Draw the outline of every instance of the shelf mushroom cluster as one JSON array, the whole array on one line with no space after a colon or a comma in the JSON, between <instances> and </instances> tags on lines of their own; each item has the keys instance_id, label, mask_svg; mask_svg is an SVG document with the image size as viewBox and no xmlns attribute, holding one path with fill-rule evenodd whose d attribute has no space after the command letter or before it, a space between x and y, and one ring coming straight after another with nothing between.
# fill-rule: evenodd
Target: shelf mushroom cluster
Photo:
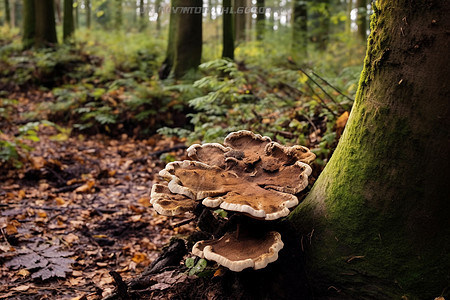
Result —
<instances>
[{"instance_id":1,"label":"shelf mushroom cluster","mask_svg":"<svg viewBox=\"0 0 450 300\"><path fill-rule=\"evenodd\" d=\"M296 195L308 185L308 178L312 170L308 164L316 157L310 150L302 146L287 147L273 141L269 138L247 131L240 131L229 134L224 141L224 145L217 143L199 144L193 145L187 149L187 155L193 160L178 161L167 164L160 174L169 184L154 184L151 193L151 203L156 211L162 215L173 216L192 210L200 202L207 207L218 208L243 214L261 220L274 220L287 216L292 208L299 204ZM240 271L249 267L260 270L278 258L278 253L283 247L280 234L274 231L253 233L244 230L239 233L228 233L218 240L200 241L193 246L193 254L216 262L234 271Z\"/></svg>"}]
</instances>

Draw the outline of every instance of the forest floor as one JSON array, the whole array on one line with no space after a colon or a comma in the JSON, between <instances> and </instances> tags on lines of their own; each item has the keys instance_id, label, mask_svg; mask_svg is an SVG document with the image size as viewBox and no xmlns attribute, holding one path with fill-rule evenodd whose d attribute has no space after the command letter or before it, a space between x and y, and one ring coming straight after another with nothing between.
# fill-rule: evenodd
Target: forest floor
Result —
<instances>
[{"instance_id":1,"label":"forest floor","mask_svg":"<svg viewBox=\"0 0 450 300\"><path fill-rule=\"evenodd\" d=\"M176 223L185 219L161 217L150 207L149 196L153 181L157 179L159 170L166 164L155 154L168 153L174 158L183 159L184 150L169 151L182 143L178 140L156 136L142 140L136 140L124 134L117 138L99 134L90 136L75 135L56 138L60 133L53 127L40 125L39 130L39 141L32 143L33 148L24 167L20 169L1 169L0 174L0 222L1 226L0 247L0 299L99 299L112 293L115 283L110 271L117 272L124 281L135 277L156 258L172 236L185 234L193 230L192 223L176 227ZM19 102L20 110L31 110L37 103L32 101L46 96L37 91L32 98L27 95L13 95ZM22 123L18 113L10 117L10 125ZM9 128L2 128L3 132L7 132Z\"/></svg>"}]
</instances>

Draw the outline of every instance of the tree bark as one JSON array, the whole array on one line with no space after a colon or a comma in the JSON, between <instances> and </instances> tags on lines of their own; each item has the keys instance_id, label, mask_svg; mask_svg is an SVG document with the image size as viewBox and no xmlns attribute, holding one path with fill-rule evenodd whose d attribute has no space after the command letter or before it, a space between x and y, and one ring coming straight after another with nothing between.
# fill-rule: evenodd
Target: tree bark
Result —
<instances>
[{"instance_id":1,"label":"tree bark","mask_svg":"<svg viewBox=\"0 0 450 300\"><path fill-rule=\"evenodd\" d=\"M201 61L202 45L202 0L182 0L181 2L185 8L190 8L189 13L178 12L177 23L178 24L177 28L175 46L175 50L174 65L173 69L175 78L181 78L191 71L197 69L197 68Z\"/></svg>"},{"instance_id":2,"label":"tree bark","mask_svg":"<svg viewBox=\"0 0 450 300\"><path fill-rule=\"evenodd\" d=\"M28 49L32 47L34 43L35 35L35 26L36 22L35 11L35 0L24 0L23 3L23 29L22 40L24 49Z\"/></svg>"},{"instance_id":3,"label":"tree bark","mask_svg":"<svg viewBox=\"0 0 450 300\"><path fill-rule=\"evenodd\" d=\"M353 8L353 0L347 0L347 5L346 22L345 26L346 30L346 32L350 37L351 31L351 26L352 22L351 17L351 12Z\"/></svg>"},{"instance_id":4,"label":"tree bark","mask_svg":"<svg viewBox=\"0 0 450 300\"><path fill-rule=\"evenodd\" d=\"M248 7L246 6L247 2L247 0L235 0L234 3L235 11L237 12L234 17L235 23L234 21L235 29L235 38L236 42L245 41L246 35L246 16L245 11Z\"/></svg>"},{"instance_id":5,"label":"tree bark","mask_svg":"<svg viewBox=\"0 0 450 300\"><path fill-rule=\"evenodd\" d=\"M70 37L71 38L73 34L75 29L74 24L74 19L73 12L74 8L73 7L73 0L64 0L64 9L63 30L63 39L66 43Z\"/></svg>"},{"instance_id":6,"label":"tree bark","mask_svg":"<svg viewBox=\"0 0 450 300\"><path fill-rule=\"evenodd\" d=\"M264 38L265 24L265 0L257 0L256 5L257 10L256 17L256 36L257 40L261 40Z\"/></svg>"},{"instance_id":7,"label":"tree bark","mask_svg":"<svg viewBox=\"0 0 450 300\"><path fill-rule=\"evenodd\" d=\"M319 20L319 25L317 29L318 34L317 35L317 48L322 51L325 51L327 47L329 40L330 15L330 0L319 0L321 1L317 1L322 5L321 11L318 16Z\"/></svg>"},{"instance_id":8,"label":"tree bark","mask_svg":"<svg viewBox=\"0 0 450 300\"><path fill-rule=\"evenodd\" d=\"M179 0L171 0L171 7L169 24L168 41L166 53L166 57L164 61L159 70L159 78L164 79L168 78L173 67L175 56L175 42L177 34L177 24L178 14L175 13L175 10L178 6Z\"/></svg>"},{"instance_id":9,"label":"tree bark","mask_svg":"<svg viewBox=\"0 0 450 300\"><path fill-rule=\"evenodd\" d=\"M232 7L232 0L223 0L223 44L222 57L227 58L234 59L234 36L233 19L233 15L231 11Z\"/></svg>"},{"instance_id":10,"label":"tree bark","mask_svg":"<svg viewBox=\"0 0 450 300\"><path fill-rule=\"evenodd\" d=\"M156 30L159 32L161 29L161 11L160 13L161 5L161 0L156 0L155 5L155 9L157 14L156 25Z\"/></svg>"},{"instance_id":11,"label":"tree bark","mask_svg":"<svg viewBox=\"0 0 450 300\"><path fill-rule=\"evenodd\" d=\"M357 10L358 8L357 16L357 20L356 20L358 31L357 29L358 36L362 41L366 41L367 37L367 0L357 0Z\"/></svg>"},{"instance_id":12,"label":"tree bark","mask_svg":"<svg viewBox=\"0 0 450 300\"><path fill-rule=\"evenodd\" d=\"M7 23L9 27L10 25L11 27L11 16L10 5L9 0L4 0L5 16L6 25Z\"/></svg>"},{"instance_id":13,"label":"tree bark","mask_svg":"<svg viewBox=\"0 0 450 300\"><path fill-rule=\"evenodd\" d=\"M140 0L139 3L139 10L140 28L141 30L145 28L147 24L147 21L145 13L145 7L144 0Z\"/></svg>"},{"instance_id":14,"label":"tree bark","mask_svg":"<svg viewBox=\"0 0 450 300\"><path fill-rule=\"evenodd\" d=\"M61 1L59 0L55 0L55 8L56 16L56 20L55 20L57 24L61 24L62 23L61 10Z\"/></svg>"},{"instance_id":15,"label":"tree bark","mask_svg":"<svg viewBox=\"0 0 450 300\"><path fill-rule=\"evenodd\" d=\"M85 0L86 17L86 27L89 28L91 27L91 0Z\"/></svg>"},{"instance_id":16,"label":"tree bark","mask_svg":"<svg viewBox=\"0 0 450 300\"><path fill-rule=\"evenodd\" d=\"M400 299L403 295L410 299L433 299L440 295L449 297L450 261L450 206L449 195L450 111L448 99L450 92L450 69L441 66L448 66L450 49L447 30L450 26L450 2L444 0L432 1L397 0L393 1L377 1L374 7L367 52L356 98L347 126L336 150L305 201L296 209L289 219L303 235L304 245L307 249L309 278L318 291L339 291L346 299L352 296L361 299Z\"/></svg>"},{"instance_id":17,"label":"tree bark","mask_svg":"<svg viewBox=\"0 0 450 300\"><path fill-rule=\"evenodd\" d=\"M38 47L44 47L53 46L57 44L57 40L55 24L55 15L54 0L35 0L36 27L35 34L35 45Z\"/></svg>"},{"instance_id":18,"label":"tree bark","mask_svg":"<svg viewBox=\"0 0 450 300\"><path fill-rule=\"evenodd\" d=\"M292 51L292 55L295 60L298 60L305 57L307 53L307 4L305 0L293 0L292 20L293 24L292 28L293 32Z\"/></svg>"}]
</instances>

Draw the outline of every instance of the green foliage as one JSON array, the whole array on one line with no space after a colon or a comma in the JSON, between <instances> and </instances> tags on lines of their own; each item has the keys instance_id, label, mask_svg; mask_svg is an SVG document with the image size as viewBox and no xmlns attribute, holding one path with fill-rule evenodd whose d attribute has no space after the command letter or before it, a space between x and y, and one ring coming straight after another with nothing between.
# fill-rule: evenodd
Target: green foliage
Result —
<instances>
[{"instance_id":1,"label":"green foliage","mask_svg":"<svg viewBox=\"0 0 450 300\"><path fill-rule=\"evenodd\" d=\"M191 276L195 275L201 277L210 276L213 271L212 269L207 267L208 263L207 260L203 259L198 259L197 263L195 258L187 258L185 261L185 265L188 269L188 275Z\"/></svg>"}]
</instances>

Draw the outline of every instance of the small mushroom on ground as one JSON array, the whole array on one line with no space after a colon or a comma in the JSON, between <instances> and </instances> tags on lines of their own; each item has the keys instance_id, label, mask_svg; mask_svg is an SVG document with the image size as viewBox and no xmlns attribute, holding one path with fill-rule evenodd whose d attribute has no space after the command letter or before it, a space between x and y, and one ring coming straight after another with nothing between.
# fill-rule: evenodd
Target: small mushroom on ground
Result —
<instances>
[{"instance_id":1,"label":"small mushroom on ground","mask_svg":"<svg viewBox=\"0 0 450 300\"><path fill-rule=\"evenodd\" d=\"M156 210L162 214L172 216L191 210L199 203L211 208L217 208L240 213L263 221L274 220L287 216L292 208L299 204L296 194L308 186L308 177L312 171L309 164L316 156L304 146L287 147L274 142L269 138L247 131L239 131L229 134L224 141L224 145L213 143L192 146L187 149L187 154L193 161L178 161L170 163L158 174L168 182L167 186L156 184L152 187L151 202ZM265 233L225 234L221 239L197 242L192 250L194 254L214 261L234 271L239 271L251 267L255 269L264 268L267 264L276 260L283 244L279 233L272 231Z\"/></svg>"},{"instance_id":2,"label":"small mushroom on ground","mask_svg":"<svg viewBox=\"0 0 450 300\"><path fill-rule=\"evenodd\" d=\"M278 260L278 252L285 246L281 240L281 235L277 232L271 231L265 234L254 235L244 234L237 235L235 232L227 233L221 238L217 240L200 241L195 244L192 250L193 254L206 259L215 261L219 264L226 267L232 271L239 272L247 268L260 269L264 268L270 263Z\"/></svg>"}]
</instances>

